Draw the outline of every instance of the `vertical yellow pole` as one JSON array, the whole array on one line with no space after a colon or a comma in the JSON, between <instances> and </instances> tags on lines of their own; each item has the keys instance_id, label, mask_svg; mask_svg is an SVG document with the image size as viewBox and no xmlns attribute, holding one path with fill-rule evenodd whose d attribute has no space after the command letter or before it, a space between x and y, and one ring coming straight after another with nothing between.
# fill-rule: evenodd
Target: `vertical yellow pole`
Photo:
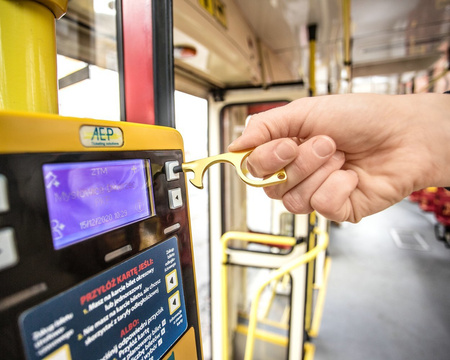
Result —
<instances>
[{"instance_id":1,"label":"vertical yellow pole","mask_svg":"<svg viewBox=\"0 0 450 360\"><path fill-rule=\"evenodd\" d=\"M43 0L39 2L28 0L0 0L0 110L8 110L51 113L58 113L56 58L56 47L55 18L63 15L67 7L68 0Z\"/></svg>"},{"instance_id":2,"label":"vertical yellow pole","mask_svg":"<svg viewBox=\"0 0 450 360\"><path fill-rule=\"evenodd\" d=\"M346 70L347 75L348 87L347 92L351 93L352 89L352 65L351 48L352 44L351 25L351 0L342 0L343 14L343 25L344 47L344 66Z\"/></svg>"},{"instance_id":3,"label":"vertical yellow pole","mask_svg":"<svg viewBox=\"0 0 450 360\"><path fill-rule=\"evenodd\" d=\"M315 71L316 71L315 67L316 39L317 24L308 24L309 42L309 56L310 54L309 61L309 90L310 96L316 96L316 86Z\"/></svg>"},{"instance_id":4,"label":"vertical yellow pole","mask_svg":"<svg viewBox=\"0 0 450 360\"><path fill-rule=\"evenodd\" d=\"M315 257L308 262L307 267L306 291L305 317L305 329L308 333L312 325L313 311L313 291L315 264ZM308 252L316 246L316 234L314 230L316 226L316 212L311 212L309 222L311 231L310 229L309 233L309 239Z\"/></svg>"}]
</instances>

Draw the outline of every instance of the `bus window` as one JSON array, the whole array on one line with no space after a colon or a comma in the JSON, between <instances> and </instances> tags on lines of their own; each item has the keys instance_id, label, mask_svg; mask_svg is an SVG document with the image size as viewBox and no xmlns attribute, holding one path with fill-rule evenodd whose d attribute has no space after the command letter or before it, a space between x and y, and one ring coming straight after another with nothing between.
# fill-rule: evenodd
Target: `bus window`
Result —
<instances>
[{"instance_id":1,"label":"bus window","mask_svg":"<svg viewBox=\"0 0 450 360\"><path fill-rule=\"evenodd\" d=\"M66 116L85 117L108 120L120 120L120 104L116 30L116 12L114 2L95 0L82 1L78 0L68 2L68 10L64 17L56 22L57 46L58 57L57 61L59 85L59 113Z\"/></svg>"}]
</instances>

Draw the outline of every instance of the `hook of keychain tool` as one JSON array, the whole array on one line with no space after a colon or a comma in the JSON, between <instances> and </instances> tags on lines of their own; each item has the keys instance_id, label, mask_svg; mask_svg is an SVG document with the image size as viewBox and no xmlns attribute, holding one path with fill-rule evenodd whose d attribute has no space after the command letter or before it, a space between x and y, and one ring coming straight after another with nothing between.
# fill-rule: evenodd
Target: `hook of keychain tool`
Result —
<instances>
[{"instance_id":1,"label":"hook of keychain tool","mask_svg":"<svg viewBox=\"0 0 450 360\"><path fill-rule=\"evenodd\" d=\"M248 150L237 152L230 152L185 163L180 166L174 167L173 172L194 172L194 177L189 181L195 186L200 189L203 189L203 177L207 169L211 166L217 163L229 163L233 165L241 179L247 184L256 187L263 187L277 184L285 182L287 179L287 175L284 169L281 170L264 179L253 179L246 176L249 172L245 164L245 160L253 150L254 149Z\"/></svg>"}]
</instances>

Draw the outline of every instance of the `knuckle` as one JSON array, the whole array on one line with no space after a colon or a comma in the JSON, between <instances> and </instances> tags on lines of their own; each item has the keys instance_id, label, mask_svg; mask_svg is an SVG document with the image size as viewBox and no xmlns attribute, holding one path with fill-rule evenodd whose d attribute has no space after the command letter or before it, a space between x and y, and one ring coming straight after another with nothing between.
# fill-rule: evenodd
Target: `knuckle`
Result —
<instances>
[{"instance_id":1,"label":"knuckle","mask_svg":"<svg viewBox=\"0 0 450 360\"><path fill-rule=\"evenodd\" d=\"M273 158L273 154L269 153L261 154L263 153L258 153L258 156L253 154L250 155L247 161L247 168L253 176L259 177L261 178L276 171L278 167L276 165L278 162Z\"/></svg>"},{"instance_id":2,"label":"knuckle","mask_svg":"<svg viewBox=\"0 0 450 360\"><path fill-rule=\"evenodd\" d=\"M305 179L313 173L319 166L316 165L306 161L303 161L300 156L292 163L292 166L290 166L289 172L293 174L293 175L296 179L303 180Z\"/></svg>"},{"instance_id":3,"label":"knuckle","mask_svg":"<svg viewBox=\"0 0 450 360\"><path fill-rule=\"evenodd\" d=\"M334 205L333 198L329 196L325 193L317 191L311 198L311 206L315 209L319 211L321 210L325 210L329 213L330 212L334 212L334 208L335 206Z\"/></svg>"},{"instance_id":4,"label":"knuckle","mask_svg":"<svg viewBox=\"0 0 450 360\"><path fill-rule=\"evenodd\" d=\"M264 191L269 198L273 199L278 200L282 199L282 193L280 187L281 186L269 186L264 188Z\"/></svg>"},{"instance_id":5,"label":"knuckle","mask_svg":"<svg viewBox=\"0 0 450 360\"><path fill-rule=\"evenodd\" d=\"M336 204L332 197L330 197L320 193L316 194L314 194L311 199L311 206L320 213L323 214L328 217L333 216L331 217L336 217L336 214L338 214L340 209L340 205ZM333 218L333 220L338 220L334 218Z\"/></svg>"},{"instance_id":6,"label":"knuckle","mask_svg":"<svg viewBox=\"0 0 450 360\"><path fill-rule=\"evenodd\" d=\"M246 163L247 168L252 175L256 177L262 177L265 175L264 168L264 163L261 159L254 156L252 158L251 154L247 160L247 165Z\"/></svg>"},{"instance_id":7,"label":"knuckle","mask_svg":"<svg viewBox=\"0 0 450 360\"><path fill-rule=\"evenodd\" d=\"M312 209L308 201L301 197L299 193L294 191L290 191L283 196L283 203L287 210L293 213L300 214L304 214L308 213L312 211Z\"/></svg>"}]
</instances>

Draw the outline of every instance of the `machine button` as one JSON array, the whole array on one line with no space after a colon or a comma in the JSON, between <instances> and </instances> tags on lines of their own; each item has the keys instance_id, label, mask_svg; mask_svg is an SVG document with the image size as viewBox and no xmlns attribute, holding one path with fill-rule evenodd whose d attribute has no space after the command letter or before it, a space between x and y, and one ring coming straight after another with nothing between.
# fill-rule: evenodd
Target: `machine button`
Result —
<instances>
[{"instance_id":1,"label":"machine button","mask_svg":"<svg viewBox=\"0 0 450 360\"><path fill-rule=\"evenodd\" d=\"M178 223L176 223L168 227L163 230L164 234L167 235L180 229L181 227L182 226Z\"/></svg>"},{"instance_id":2,"label":"machine button","mask_svg":"<svg viewBox=\"0 0 450 360\"><path fill-rule=\"evenodd\" d=\"M9 210L8 192L7 185L7 179L4 175L0 174L0 213L5 212Z\"/></svg>"},{"instance_id":3,"label":"machine button","mask_svg":"<svg viewBox=\"0 0 450 360\"><path fill-rule=\"evenodd\" d=\"M5 228L0 230L0 270L13 266L18 263L19 257L18 259L18 254L16 248L14 236L14 230L11 228Z\"/></svg>"},{"instance_id":4,"label":"machine button","mask_svg":"<svg viewBox=\"0 0 450 360\"><path fill-rule=\"evenodd\" d=\"M167 293L169 293L178 286L178 280L177 273L176 269L170 273L165 276Z\"/></svg>"},{"instance_id":5,"label":"machine button","mask_svg":"<svg viewBox=\"0 0 450 360\"><path fill-rule=\"evenodd\" d=\"M178 180L180 175L179 173L175 173L173 169L180 164L179 163L178 161L169 161L165 163L165 170L167 182L168 181Z\"/></svg>"},{"instance_id":6,"label":"machine button","mask_svg":"<svg viewBox=\"0 0 450 360\"><path fill-rule=\"evenodd\" d=\"M0 311L8 310L9 308L27 300L35 296L48 290L47 284L42 282L27 288L19 291L15 293L0 300Z\"/></svg>"},{"instance_id":7,"label":"machine button","mask_svg":"<svg viewBox=\"0 0 450 360\"><path fill-rule=\"evenodd\" d=\"M169 197L169 205L170 209L176 209L182 207L183 205L182 195L181 188L174 188L176 189L171 189L168 191Z\"/></svg>"},{"instance_id":8,"label":"machine button","mask_svg":"<svg viewBox=\"0 0 450 360\"><path fill-rule=\"evenodd\" d=\"M171 316L180 306L181 304L180 298L180 294L178 290L176 293L169 297L168 301L169 303L169 310Z\"/></svg>"},{"instance_id":9,"label":"machine button","mask_svg":"<svg viewBox=\"0 0 450 360\"><path fill-rule=\"evenodd\" d=\"M105 260L105 262L109 262L133 250L131 245L125 245L125 246L115 250L111 252L106 254L104 258Z\"/></svg>"}]
</instances>

